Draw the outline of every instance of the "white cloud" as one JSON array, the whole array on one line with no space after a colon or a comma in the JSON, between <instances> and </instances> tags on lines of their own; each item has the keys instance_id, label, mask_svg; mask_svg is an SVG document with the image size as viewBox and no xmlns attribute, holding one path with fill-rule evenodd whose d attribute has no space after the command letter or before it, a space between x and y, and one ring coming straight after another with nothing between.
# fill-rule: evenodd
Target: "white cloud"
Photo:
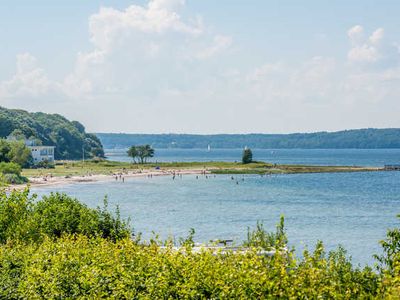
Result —
<instances>
[{"instance_id":1,"label":"white cloud","mask_svg":"<svg viewBox=\"0 0 400 300\"><path fill-rule=\"evenodd\" d=\"M28 53L24 53L22 54L18 54L16 58L16 72L10 80L7 80L0 83L0 98L12 98L24 96L29 95L36 97L42 95L46 95L52 87L52 83L48 78L44 70L37 66L37 61L35 57Z\"/></svg>"},{"instance_id":2,"label":"white cloud","mask_svg":"<svg viewBox=\"0 0 400 300\"><path fill-rule=\"evenodd\" d=\"M206 48L201 50L196 56L197 58L202 59L206 59L214 56L230 47L232 43L232 38L228 36L226 36L218 35L214 37L212 45Z\"/></svg>"},{"instance_id":3,"label":"white cloud","mask_svg":"<svg viewBox=\"0 0 400 300\"><path fill-rule=\"evenodd\" d=\"M230 47L232 41L231 37L215 33L205 27L199 18L193 19L184 18L177 12L185 3L181 0L152 0L146 6L132 5L123 10L102 7L98 12L90 16L89 21L90 40L94 48L91 52L79 54L76 63L74 71L66 77L64 84L66 93L74 97L80 95L85 98L89 98L95 95L111 93L128 93L132 90L137 94L155 95L160 86L168 87L175 84L186 86L186 81L178 79L194 76L193 62L199 59L204 60L218 55Z\"/></svg>"},{"instance_id":4,"label":"white cloud","mask_svg":"<svg viewBox=\"0 0 400 300\"><path fill-rule=\"evenodd\" d=\"M150 1L147 8L139 5L132 5L124 10L119 10L112 8L102 7L99 12L89 17L89 31L91 36L91 40L94 46L100 50L109 51L119 43L130 38L139 38L144 36L139 34L159 34L172 33L197 36L203 33L203 29L199 23L187 23L181 20L180 15L172 9L178 4L183 5L184 1L162 0L154 0Z\"/></svg>"},{"instance_id":5,"label":"white cloud","mask_svg":"<svg viewBox=\"0 0 400 300\"><path fill-rule=\"evenodd\" d=\"M355 43L358 43L363 37L364 30L362 26L358 25L356 25L354 26L348 30L347 34L351 41Z\"/></svg>"},{"instance_id":6,"label":"white cloud","mask_svg":"<svg viewBox=\"0 0 400 300\"><path fill-rule=\"evenodd\" d=\"M84 122L90 130L103 131L114 130L152 132L168 131L191 132L300 131L304 130L370 126L381 123L369 123L379 119L374 112L379 111L390 117L394 109L385 110L380 107L395 107L400 95L400 80L399 51L386 40L383 27L376 29L368 36L360 24L348 29L349 48L346 59L316 56L304 61L290 62L284 57L278 61L270 61L267 56L262 59L249 59L236 51L228 51L232 45L232 37L211 30L197 19L192 20L178 13L184 4L183 0L154 0L145 5L132 5L122 10L103 8L89 18L89 30L92 50L78 53L73 69L59 82L51 79L38 64L36 58L28 53L17 55L16 71L10 79L0 83L0 96L1 104L7 99L31 102L20 106L38 109L50 108ZM44 102L42 106L37 107L37 98ZM54 99L64 99L55 104ZM95 115L88 113L95 109ZM222 114L225 122L220 122Z\"/></svg>"},{"instance_id":7,"label":"white cloud","mask_svg":"<svg viewBox=\"0 0 400 300\"><path fill-rule=\"evenodd\" d=\"M185 0L154 0L149 2L148 7L151 9L157 10L161 9L174 10L184 5L185 4Z\"/></svg>"},{"instance_id":8,"label":"white cloud","mask_svg":"<svg viewBox=\"0 0 400 300\"><path fill-rule=\"evenodd\" d=\"M352 48L348 53L348 57L349 61L354 62L376 62L379 58L380 56L377 49L375 47L364 44L365 45L360 45Z\"/></svg>"},{"instance_id":9,"label":"white cloud","mask_svg":"<svg viewBox=\"0 0 400 300\"><path fill-rule=\"evenodd\" d=\"M369 38L369 41L373 44L379 44L382 40L384 36L384 29L382 28L378 28L373 32Z\"/></svg>"},{"instance_id":10,"label":"white cloud","mask_svg":"<svg viewBox=\"0 0 400 300\"><path fill-rule=\"evenodd\" d=\"M363 26L357 25L348 30L348 36L352 44L352 47L349 51L347 56L349 61L355 63L374 63L380 60L384 55L382 52L382 44L384 36L384 29L380 28L376 29L369 37L368 39L365 38L363 32L364 34Z\"/></svg>"}]
</instances>

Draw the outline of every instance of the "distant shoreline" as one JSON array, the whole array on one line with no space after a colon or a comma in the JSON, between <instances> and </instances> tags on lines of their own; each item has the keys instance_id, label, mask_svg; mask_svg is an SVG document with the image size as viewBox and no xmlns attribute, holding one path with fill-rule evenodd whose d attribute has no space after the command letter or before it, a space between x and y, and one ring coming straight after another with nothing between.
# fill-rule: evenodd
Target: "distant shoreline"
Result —
<instances>
[{"instance_id":1,"label":"distant shoreline","mask_svg":"<svg viewBox=\"0 0 400 300\"><path fill-rule=\"evenodd\" d=\"M319 132L303 133L275 134L259 133L237 134L148 134L122 133L94 133L100 140L105 149L116 148L126 148L132 145L139 144L150 144L154 148L158 149L163 148L192 148L207 149L208 145L212 148L233 148L242 149L247 146L253 149L259 148L264 149L400 149L400 128L384 128L380 129L370 128L354 129L330 132L324 131Z\"/></svg>"}]
</instances>

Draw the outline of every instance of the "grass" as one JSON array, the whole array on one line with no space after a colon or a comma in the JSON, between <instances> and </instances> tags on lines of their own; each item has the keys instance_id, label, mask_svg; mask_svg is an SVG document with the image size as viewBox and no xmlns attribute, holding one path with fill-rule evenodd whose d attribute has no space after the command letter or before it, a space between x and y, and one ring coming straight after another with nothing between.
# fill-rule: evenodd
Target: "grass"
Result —
<instances>
[{"instance_id":1,"label":"grass","mask_svg":"<svg viewBox=\"0 0 400 300\"><path fill-rule=\"evenodd\" d=\"M160 163L149 163L140 165L127 162L101 161L100 162L88 161L84 162L78 161L61 161L56 164L55 169L24 169L22 175L28 177L38 177L51 174L53 176L81 176L89 174L112 174L130 171L146 170L154 169L158 167L162 170L184 169L188 170L193 169L206 169L215 174L284 174L307 173L351 172L370 171L379 171L383 170L383 168L344 166L318 166L296 165L275 165L263 162L256 162L245 164L234 162L182 162Z\"/></svg>"}]
</instances>

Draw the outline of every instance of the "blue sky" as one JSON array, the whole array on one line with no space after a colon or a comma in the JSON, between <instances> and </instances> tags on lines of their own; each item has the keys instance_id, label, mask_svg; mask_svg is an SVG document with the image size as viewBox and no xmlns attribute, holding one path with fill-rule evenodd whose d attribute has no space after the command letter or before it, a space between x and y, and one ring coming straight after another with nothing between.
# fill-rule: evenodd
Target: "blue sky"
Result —
<instances>
[{"instance_id":1,"label":"blue sky","mask_svg":"<svg viewBox=\"0 0 400 300\"><path fill-rule=\"evenodd\" d=\"M258 132L273 133L333 130L372 127L400 127L399 111L400 87L400 38L400 1L261 1L217 0L85 1L4 0L0 4L0 105L12 108L59 113L82 122L92 132L162 132L215 133Z\"/></svg>"}]
</instances>

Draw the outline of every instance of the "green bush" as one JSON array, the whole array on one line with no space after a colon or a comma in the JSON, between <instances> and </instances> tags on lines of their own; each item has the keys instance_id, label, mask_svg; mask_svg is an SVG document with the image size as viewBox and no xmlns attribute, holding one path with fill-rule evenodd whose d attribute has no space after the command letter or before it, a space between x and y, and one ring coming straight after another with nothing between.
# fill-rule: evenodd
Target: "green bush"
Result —
<instances>
[{"instance_id":1,"label":"green bush","mask_svg":"<svg viewBox=\"0 0 400 300\"><path fill-rule=\"evenodd\" d=\"M35 164L33 167L36 168L53 169L55 168L55 164L50 162L46 160L42 161L41 161Z\"/></svg>"},{"instance_id":2,"label":"green bush","mask_svg":"<svg viewBox=\"0 0 400 300\"><path fill-rule=\"evenodd\" d=\"M19 164L11 162L0 162L0 172L3 174L11 174L20 175L20 174L22 170L21 166Z\"/></svg>"},{"instance_id":3,"label":"green bush","mask_svg":"<svg viewBox=\"0 0 400 300\"><path fill-rule=\"evenodd\" d=\"M6 184L21 184L28 183L28 181L29 181L27 177L22 176L14 174L5 174L0 177L0 181Z\"/></svg>"},{"instance_id":4,"label":"green bush","mask_svg":"<svg viewBox=\"0 0 400 300\"><path fill-rule=\"evenodd\" d=\"M267 232L264 227L263 223L257 222L255 230L248 229L247 236L247 240L243 242L244 246L253 247L259 247L267 250L283 248L287 247L287 239L286 232L284 226L284 218L285 217L281 216L279 224L277 224L275 233L271 232Z\"/></svg>"},{"instance_id":5,"label":"green bush","mask_svg":"<svg viewBox=\"0 0 400 300\"><path fill-rule=\"evenodd\" d=\"M130 236L130 232L128 222L120 219L118 209L115 216L108 211L106 200L104 208L92 209L72 198L64 194L55 193L45 197L41 200L37 201L35 196L29 196L29 189L22 192L14 191L8 195L3 191L0 195L0 242L4 243L8 240L20 240L26 242L36 242L42 240L45 235L51 238L58 238L65 234L81 234L92 237L98 236L115 241Z\"/></svg>"},{"instance_id":6,"label":"green bush","mask_svg":"<svg viewBox=\"0 0 400 300\"><path fill-rule=\"evenodd\" d=\"M7 195L4 191L0 196L0 299L98 299L102 298L121 299L332 299L398 299L400 292L400 265L397 229L389 230L386 240L382 242L383 252L381 259L380 272L375 272L369 267L362 268L354 266L343 248L326 253L322 242L317 243L314 251L304 251L302 258L296 258L293 251L284 251L287 243L283 216L274 233L267 233L262 224L258 222L256 230L248 230L247 251L242 253L219 253L207 248L199 252L193 251L193 229L179 251L170 244L163 248L156 241L146 244L130 238L127 223L108 213L106 201L104 209L94 210L63 194L52 194L39 201L26 190L22 192L13 192ZM259 248L279 250L272 256L260 255Z\"/></svg>"},{"instance_id":7,"label":"green bush","mask_svg":"<svg viewBox=\"0 0 400 300\"><path fill-rule=\"evenodd\" d=\"M157 244L147 245L138 244L129 239L123 239L116 242L100 238L89 238L85 236L65 236L55 240L46 238L43 243L26 245L19 243L9 243L0 247L0 297L34 299L40 298L77 299L97 299L102 298L125 299L272 299L280 298L293 299L351 299L377 296L377 288L378 276L369 269L353 268L340 251L326 255L321 244L314 253L306 254L305 258L298 263L293 259L289 265L286 257L279 254L273 257L258 256L256 249L243 254L232 254L216 255L209 249L197 254L186 247L186 252L179 252L171 248L161 248Z\"/></svg>"},{"instance_id":8,"label":"green bush","mask_svg":"<svg viewBox=\"0 0 400 300\"><path fill-rule=\"evenodd\" d=\"M27 183L28 179L27 178L20 175L21 173L21 167L19 164L11 162L5 163L7 162L0 162L0 179L1 185L14 184L20 184Z\"/></svg>"}]
</instances>

